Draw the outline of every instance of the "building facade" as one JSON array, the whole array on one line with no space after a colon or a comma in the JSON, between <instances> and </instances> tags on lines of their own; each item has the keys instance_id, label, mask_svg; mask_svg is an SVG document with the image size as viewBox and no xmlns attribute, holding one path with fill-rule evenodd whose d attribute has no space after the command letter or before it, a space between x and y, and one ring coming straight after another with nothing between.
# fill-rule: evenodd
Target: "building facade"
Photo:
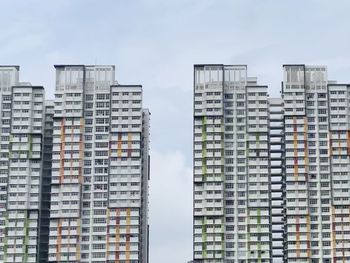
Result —
<instances>
[{"instance_id":1,"label":"building facade","mask_svg":"<svg viewBox=\"0 0 350 263\"><path fill-rule=\"evenodd\" d=\"M138 85L119 85L114 78L114 66L56 65L56 92L54 101L45 100L44 87L19 82L19 66L0 66L0 107L1 111L0 136L0 262L115 262L144 263L148 262L148 209L149 147L150 112L142 107L142 87Z\"/></svg>"},{"instance_id":2,"label":"building facade","mask_svg":"<svg viewBox=\"0 0 350 263\"><path fill-rule=\"evenodd\" d=\"M141 263L148 262L148 191L149 169L149 112L142 108L142 87L137 85L119 85L114 78L114 66L56 65L56 86L53 127L52 179L49 254L49 262L118 262Z\"/></svg>"},{"instance_id":3,"label":"building facade","mask_svg":"<svg viewBox=\"0 0 350 263\"><path fill-rule=\"evenodd\" d=\"M308 262L312 263L325 262L350 262L350 219L349 200L350 179L349 160L350 146L349 85L327 80L327 71L325 67L298 65L283 65L282 99L268 98L266 86L258 86L255 78L247 78L247 67L243 66L211 65L194 66L194 221L193 234L194 262Z\"/></svg>"},{"instance_id":4,"label":"building facade","mask_svg":"<svg viewBox=\"0 0 350 263\"><path fill-rule=\"evenodd\" d=\"M0 131L1 135L0 145L1 143L0 152L0 220L0 261L4 261L5 251L7 250L6 241L7 207L8 177L9 175L9 149L10 133L11 111L11 89L13 85L18 85L19 81L19 66L0 66L0 90L1 98L0 96L1 110L1 121L0 123L1 127Z\"/></svg>"},{"instance_id":5,"label":"building facade","mask_svg":"<svg viewBox=\"0 0 350 263\"><path fill-rule=\"evenodd\" d=\"M350 103L348 85L337 84L327 80L327 71L325 67L298 65L285 65L282 95L284 100L285 118L285 227L285 259L289 262L350 262L350 175L349 156L350 152L349 113Z\"/></svg>"},{"instance_id":6,"label":"building facade","mask_svg":"<svg viewBox=\"0 0 350 263\"><path fill-rule=\"evenodd\" d=\"M1 203L0 254L1 262L45 262L47 258L47 248L39 244L45 241L44 233L46 233L46 244L48 240L48 226L42 223L48 221L48 211L42 208L49 204L42 195L43 190L49 192L50 184L42 181L45 173L43 169L44 151L49 154L51 150L50 145L45 145L47 134L45 134L45 119L47 115L44 87L33 86L29 83L19 83L19 66L0 66L1 97L1 173Z\"/></svg>"},{"instance_id":7,"label":"building facade","mask_svg":"<svg viewBox=\"0 0 350 263\"><path fill-rule=\"evenodd\" d=\"M270 215L269 134L267 86L258 86L256 78L247 78L247 66L203 65L195 65L194 98L194 262L269 262L271 255Z\"/></svg>"}]
</instances>

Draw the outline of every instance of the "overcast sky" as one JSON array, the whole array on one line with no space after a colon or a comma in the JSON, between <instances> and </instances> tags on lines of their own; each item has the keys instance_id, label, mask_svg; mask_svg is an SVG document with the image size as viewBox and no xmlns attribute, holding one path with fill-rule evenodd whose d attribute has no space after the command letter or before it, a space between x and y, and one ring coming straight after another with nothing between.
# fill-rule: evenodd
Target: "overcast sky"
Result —
<instances>
[{"instance_id":1,"label":"overcast sky","mask_svg":"<svg viewBox=\"0 0 350 263\"><path fill-rule=\"evenodd\" d=\"M54 98L54 64L115 64L117 81L126 84L142 84L144 88L144 106L151 109L151 147L150 228L150 263L185 263L192 258L192 90L193 63L248 64L248 75L258 77L259 84L269 84L271 96L278 96L282 77L282 64L298 63L328 65L329 79L335 79L341 82L350 82L350 18L349 13L350 1L346 0L226 0L52 0L0 0L0 64L17 64L21 66L20 80L45 86L49 98Z\"/></svg>"}]
</instances>

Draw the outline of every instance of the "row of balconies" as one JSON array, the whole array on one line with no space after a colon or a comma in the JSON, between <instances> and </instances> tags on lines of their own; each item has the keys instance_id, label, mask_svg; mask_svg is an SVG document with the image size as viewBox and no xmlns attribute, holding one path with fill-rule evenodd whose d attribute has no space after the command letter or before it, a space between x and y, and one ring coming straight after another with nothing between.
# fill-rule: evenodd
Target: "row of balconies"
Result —
<instances>
[{"instance_id":1,"label":"row of balconies","mask_svg":"<svg viewBox=\"0 0 350 263\"><path fill-rule=\"evenodd\" d=\"M33 194L31 191L30 194L28 193L27 192L25 196L9 196L8 199L9 202L16 202L14 201L19 202L23 201L38 202L39 200L39 195L37 196L30 196L28 195L33 195ZM38 194L38 191L37 192Z\"/></svg>"},{"instance_id":2,"label":"row of balconies","mask_svg":"<svg viewBox=\"0 0 350 263\"><path fill-rule=\"evenodd\" d=\"M222 125L223 123L222 119L218 118L219 119L208 119L207 117L206 121L206 125ZM201 118L195 118L194 120L194 124L195 126L199 125L203 125L203 119Z\"/></svg>"},{"instance_id":3,"label":"row of balconies","mask_svg":"<svg viewBox=\"0 0 350 263\"><path fill-rule=\"evenodd\" d=\"M71 176L69 175L66 176L66 178L63 178L62 182L58 175L52 175L52 179L51 184L59 184L61 185L68 184L66 185L71 184L75 184L79 185L81 184L79 178L71 178Z\"/></svg>"},{"instance_id":4,"label":"row of balconies","mask_svg":"<svg viewBox=\"0 0 350 263\"><path fill-rule=\"evenodd\" d=\"M8 202L8 207L9 209L18 210L27 210L32 209L30 210L35 210L40 208L40 206L39 202L30 202L18 201L16 202Z\"/></svg>"},{"instance_id":5,"label":"row of balconies","mask_svg":"<svg viewBox=\"0 0 350 263\"><path fill-rule=\"evenodd\" d=\"M64 213L62 214L71 213L72 211L72 210L79 214L80 208L79 202L78 204L71 204L73 203L65 204L61 203L63 202L58 202L58 204L53 204L56 202L51 202L51 208L49 208L53 211L58 212Z\"/></svg>"},{"instance_id":6,"label":"row of balconies","mask_svg":"<svg viewBox=\"0 0 350 263\"><path fill-rule=\"evenodd\" d=\"M80 257L76 257L78 256L74 253L73 252L69 253L62 254L61 252L59 257L57 256L57 252L56 250L52 251L50 250L49 258L49 262L55 262L59 261L68 262L79 262L81 260ZM66 254L69 254L69 256L67 255Z\"/></svg>"},{"instance_id":7,"label":"row of balconies","mask_svg":"<svg viewBox=\"0 0 350 263\"><path fill-rule=\"evenodd\" d=\"M78 142L80 141L80 137L74 135L79 135L83 133L84 131L85 130L80 130L80 128L75 128L73 129L65 129L64 133L64 138L65 142ZM53 143L61 143L61 130L54 129L53 132Z\"/></svg>"},{"instance_id":8,"label":"row of balconies","mask_svg":"<svg viewBox=\"0 0 350 263\"><path fill-rule=\"evenodd\" d=\"M118 230L117 230L111 225L110 224L109 231L109 238L112 243L113 241L113 237L110 236L115 235L116 235L116 231L118 231L118 234L121 235L126 235L131 234L132 236L140 234L138 228L129 228L129 230L126 229L126 226L122 227L123 226L118 226ZM137 237L134 237L134 241L137 241ZM119 242L122 242L123 237L122 239L121 237ZM132 239L131 237L130 239Z\"/></svg>"},{"instance_id":9,"label":"row of balconies","mask_svg":"<svg viewBox=\"0 0 350 263\"><path fill-rule=\"evenodd\" d=\"M139 210L137 209L131 209L130 213L130 217L138 217L139 215ZM126 209L118 209L117 210L119 210L118 215L118 216L122 217L126 217L127 216L127 212ZM110 217L114 217L117 216L116 209L115 209L111 208L110 209Z\"/></svg>"},{"instance_id":10,"label":"row of balconies","mask_svg":"<svg viewBox=\"0 0 350 263\"><path fill-rule=\"evenodd\" d=\"M256 169L249 168L249 171L248 172L252 174L269 174L269 170L268 169L260 168L261 169L254 168Z\"/></svg>"},{"instance_id":11,"label":"row of balconies","mask_svg":"<svg viewBox=\"0 0 350 263\"><path fill-rule=\"evenodd\" d=\"M51 209L51 218L76 218L80 216L79 213L79 212L80 211L76 210L60 211Z\"/></svg>"},{"instance_id":12,"label":"row of balconies","mask_svg":"<svg viewBox=\"0 0 350 263\"><path fill-rule=\"evenodd\" d=\"M221 216L223 215L223 211L220 207L220 210L202 211L204 210L196 211L195 209L194 215L197 216Z\"/></svg>"},{"instance_id":13,"label":"row of balconies","mask_svg":"<svg viewBox=\"0 0 350 263\"><path fill-rule=\"evenodd\" d=\"M223 195L221 194L207 194L205 191L204 194L195 194L195 195L194 199L196 200L211 199L222 199L223 197Z\"/></svg>"},{"instance_id":14,"label":"row of balconies","mask_svg":"<svg viewBox=\"0 0 350 263\"><path fill-rule=\"evenodd\" d=\"M61 105L55 105L55 111L61 111L66 112L68 110L82 110L83 108L82 102L81 104L72 104L63 102ZM101 109L103 109L102 107Z\"/></svg>"},{"instance_id":15,"label":"row of balconies","mask_svg":"<svg viewBox=\"0 0 350 263\"><path fill-rule=\"evenodd\" d=\"M42 133L43 129L43 123L41 122L34 122L32 123L22 123L14 124L11 128L11 133L16 134L24 134L33 133L38 134Z\"/></svg>"},{"instance_id":16,"label":"row of balconies","mask_svg":"<svg viewBox=\"0 0 350 263\"><path fill-rule=\"evenodd\" d=\"M73 202L74 205L74 202L80 202L80 194L78 195L66 196L61 193L60 195L52 195L51 199L52 205L59 205L54 203L56 203L63 204L63 202ZM65 204L67 203L64 203ZM68 206L68 203L67 204Z\"/></svg>"},{"instance_id":17,"label":"row of balconies","mask_svg":"<svg viewBox=\"0 0 350 263\"><path fill-rule=\"evenodd\" d=\"M218 208L222 209L224 205L223 205L222 201L221 203L208 203L204 202L199 204L197 203L194 204L194 209L202 209L200 210L207 209L214 209Z\"/></svg>"},{"instance_id":18,"label":"row of balconies","mask_svg":"<svg viewBox=\"0 0 350 263\"><path fill-rule=\"evenodd\" d=\"M194 242L221 242L222 240L222 234L223 232L221 231L219 232L217 232L215 236L215 234L213 235L208 234L206 237L206 240L203 240L203 236L195 236L194 238Z\"/></svg>"},{"instance_id":19,"label":"row of balconies","mask_svg":"<svg viewBox=\"0 0 350 263\"><path fill-rule=\"evenodd\" d=\"M122 124L116 124L111 124L109 131L112 132L126 132L133 133L142 132L142 125L136 124L133 125L138 125L133 127L131 124L123 124L126 126L122 126Z\"/></svg>"},{"instance_id":20,"label":"row of balconies","mask_svg":"<svg viewBox=\"0 0 350 263\"><path fill-rule=\"evenodd\" d=\"M10 249L7 250L7 255L5 259L4 258L5 262L23 262L23 258L24 254L22 253L18 253L18 250ZM34 254L28 254L26 258L26 262L37 262L36 255L36 253L32 253Z\"/></svg>"},{"instance_id":21,"label":"row of balconies","mask_svg":"<svg viewBox=\"0 0 350 263\"><path fill-rule=\"evenodd\" d=\"M19 243L21 242L17 242L20 239L17 239L21 236L23 237L25 236L36 237L38 234L38 229L34 230L32 230L28 231L28 234L27 234L25 229L21 229L21 230L12 231L8 231L7 234L9 244L12 243ZM16 242L15 242L13 241L17 240Z\"/></svg>"},{"instance_id":22,"label":"row of balconies","mask_svg":"<svg viewBox=\"0 0 350 263\"><path fill-rule=\"evenodd\" d=\"M75 246L65 247L64 245L62 246L61 246L59 251L58 254L59 252L62 256L62 253L77 253L78 249L77 250L77 246ZM57 248L51 248L50 246L49 251L49 253L55 253L56 255L57 251ZM71 262L70 260L72 260L72 257L70 257L69 256L69 261L66 262ZM51 245L51 242L50 243ZM62 260L62 257L61 258Z\"/></svg>"},{"instance_id":23,"label":"row of balconies","mask_svg":"<svg viewBox=\"0 0 350 263\"><path fill-rule=\"evenodd\" d=\"M115 125L119 125L120 128L120 125L129 125L127 126L130 127L130 125L140 125L141 128L142 124L142 120L134 120L130 119L128 120L111 120L110 125L112 125L112 127L115 127ZM104 125L106 124L100 124L102 125L96 124L94 125L99 126ZM121 126L123 127L125 126Z\"/></svg>"},{"instance_id":24,"label":"row of balconies","mask_svg":"<svg viewBox=\"0 0 350 263\"><path fill-rule=\"evenodd\" d=\"M130 176L129 174L121 173L112 173L112 171L110 171L109 178L109 182L112 183L127 183L140 182L141 178L141 174L132 174L135 176Z\"/></svg>"},{"instance_id":25,"label":"row of balconies","mask_svg":"<svg viewBox=\"0 0 350 263\"><path fill-rule=\"evenodd\" d=\"M247 112L247 116L259 117L263 116L264 117L268 117L269 115L267 111L262 112L258 110L260 109L259 108L255 108L255 106L254 104L253 107L249 107L248 105L248 109L253 109L253 110L255 109L255 111L250 111L250 110ZM259 107L263 109L263 108L267 108L265 107Z\"/></svg>"},{"instance_id":26,"label":"row of balconies","mask_svg":"<svg viewBox=\"0 0 350 263\"><path fill-rule=\"evenodd\" d=\"M112 93L111 98L113 100L117 99L120 100L140 100L142 99L141 94L142 93L138 94L134 94L131 92L127 92L127 94L120 92L119 91L118 95L114 95L114 93Z\"/></svg>"},{"instance_id":27,"label":"row of balconies","mask_svg":"<svg viewBox=\"0 0 350 263\"><path fill-rule=\"evenodd\" d=\"M111 111L110 116L113 117L131 117L136 116L140 117L142 116L142 112L141 108L138 108L137 111L133 111L129 109L129 110L125 112L126 111Z\"/></svg>"},{"instance_id":28,"label":"row of balconies","mask_svg":"<svg viewBox=\"0 0 350 263\"><path fill-rule=\"evenodd\" d=\"M125 228L127 226L132 226L136 227L136 231L138 228L138 226L140 222L138 218L136 216L134 220L133 218L129 220L124 219L120 219L117 221L114 216L113 218L109 217L108 225L111 227L116 225L121 226ZM110 230L110 234L115 234L115 228L112 232L112 230ZM133 231L134 234L135 230L135 228ZM83 226L85 225L83 224L82 224ZM119 216L118 218L120 218Z\"/></svg>"},{"instance_id":29,"label":"row of balconies","mask_svg":"<svg viewBox=\"0 0 350 263\"><path fill-rule=\"evenodd\" d=\"M219 228L217 227L213 228L207 228L205 232L207 236L213 234L222 233L222 229L220 226ZM194 230L194 234L195 234L199 235L203 233L203 230L200 228L199 230L198 228Z\"/></svg>"},{"instance_id":30,"label":"row of balconies","mask_svg":"<svg viewBox=\"0 0 350 263\"><path fill-rule=\"evenodd\" d=\"M65 161L63 166L66 167L73 167L71 168L79 167L77 168L81 167L80 163L80 159L70 159ZM61 168L61 162L52 162L52 169L57 169ZM55 159L57 160L59 158ZM56 170L52 171L55 172L55 171ZM59 155L56 156L58 157Z\"/></svg>"},{"instance_id":31,"label":"row of balconies","mask_svg":"<svg viewBox=\"0 0 350 263\"><path fill-rule=\"evenodd\" d=\"M221 162L221 160L215 161L211 160L207 160L206 163L207 166L217 166L215 167L219 166L219 168L217 168L211 169L212 173L221 173L222 160ZM198 166L199 167L203 165L203 162L201 161L195 161L194 164L194 166ZM210 168L207 167L207 173L211 173L209 171ZM212 158L214 157L209 157ZM219 156L218 158L220 158Z\"/></svg>"},{"instance_id":32,"label":"row of balconies","mask_svg":"<svg viewBox=\"0 0 350 263\"><path fill-rule=\"evenodd\" d=\"M23 245L24 243L24 239L22 238L12 238L14 239L8 238L7 243L8 241L8 245ZM37 241L34 237L34 240L33 237L37 236L37 233L33 234L33 232L29 239L27 244L26 245L31 246L35 246L37 245Z\"/></svg>"},{"instance_id":33,"label":"row of balconies","mask_svg":"<svg viewBox=\"0 0 350 263\"><path fill-rule=\"evenodd\" d=\"M104 108L110 109L109 108L113 109L130 108L135 108L142 107L141 99L137 99L133 98L123 99L119 98L119 100L112 100L110 107L108 106ZM127 101L127 103L123 103L123 101Z\"/></svg>"},{"instance_id":34,"label":"row of balconies","mask_svg":"<svg viewBox=\"0 0 350 263\"><path fill-rule=\"evenodd\" d=\"M41 172L35 172L31 171L28 169L30 171L10 171L8 180L10 185L15 183L18 184L28 184L28 181L30 181L32 185L33 183L34 182L39 183L40 173ZM25 177L25 179L21 179L24 177ZM35 189L32 190L35 191Z\"/></svg>"},{"instance_id":35,"label":"row of balconies","mask_svg":"<svg viewBox=\"0 0 350 263\"><path fill-rule=\"evenodd\" d=\"M220 135L213 135L207 134L205 141L221 141L221 139L224 138ZM204 136L198 136L200 137L195 136L194 141L197 142L202 142L204 140L203 137ZM201 133L196 133L201 135L203 134Z\"/></svg>"},{"instance_id":36,"label":"row of balconies","mask_svg":"<svg viewBox=\"0 0 350 263\"><path fill-rule=\"evenodd\" d=\"M221 245L207 245L206 248L207 253L209 253L206 255L210 254L210 251L221 251L223 250L223 246ZM202 247L203 246L195 246L195 252L198 252L203 250ZM210 256L206 257L207 258Z\"/></svg>"},{"instance_id":37,"label":"row of balconies","mask_svg":"<svg viewBox=\"0 0 350 263\"><path fill-rule=\"evenodd\" d=\"M203 153L196 153L194 157L195 158L203 158L203 160L205 160L204 158L221 158L222 156L221 152L207 152L205 157L203 157ZM207 165L221 165L221 159L219 160L209 160L207 159L206 161Z\"/></svg>"},{"instance_id":38,"label":"row of balconies","mask_svg":"<svg viewBox=\"0 0 350 263\"><path fill-rule=\"evenodd\" d=\"M9 219L8 223L7 228L9 232L8 233L9 236L14 236L10 234L10 232L19 234L23 232L24 233L25 233L24 224L24 220L27 220L25 219ZM29 223L27 223L28 228L37 228L38 226L38 220L28 219Z\"/></svg>"},{"instance_id":39,"label":"row of balconies","mask_svg":"<svg viewBox=\"0 0 350 263\"><path fill-rule=\"evenodd\" d=\"M65 198L69 199L69 200L77 198L80 194L80 185L78 184L70 184L64 185L56 185L51 187L51 196L54 197L54 194L59 194L61 193L64 197ZM77 197L72 197L75 196Z\"/></svg>"},{"instance_id":40,"label":"row of balconies","mask_svg":"<svg viewBox=\"0 0 350 263\"><path fill-rule=\"evenodd\" d=\"M110 198L108 203L109 207L113 208L113 207L117 208L121 207L126 208L132 207L133 208L139 208L141 207L141 203L140 198L134 197L132 198L128 196L126 197L123 198L125 199L117 198L119 199L114 199Z\"/></svg>"},{"instance_id":41,"label":"row of balconies","mask_svg":"<svg viewBox=\"0 0 350 263\"><path fill-rule=\"evenodd\" d=\"M111 203L115 203L120 202L124 203L124 204L129 202L133 204L130 206L138 206L138 205L140 202L140 195L122 194L124 195L119 194L121 195L109 195L109 200Z\"/></svg>"},{"instance_id":42,"label":"row of balconies","mask_svg":"<svg viewBox=\"0 0 350 263\"><path fill-rule=\"evenodd\" d=\"M64 147L62 148L65 150L70 150L71 148L72 147L79 146L79 144L84 142L80 140L80 134L74 134L73 136L69 135L64 136L63 140L61 140L61 136L59 135L54 136L53 139L52 146L53 144L53 151L56 152L60 152L61 150L61 146L63 146L61 143L64 143Z\"/></svg>"},{"instance_id":43,"label":"row of balconies","mask_svg":"<svg viewBox=\"0 0 350 263\"><path fill-rule=\"evenodd\" d=\"M223 147L222 143L221 142L219 143L211 144L207 144L203 149L202 144L195 144L194 146L194 150L200 150L205 149L209 150L218 149L222 149Z\"/></svg>"},{"instance_id":44,"label":"row of balconies","mask_svg":"<svg viewBox=\"0 0 350 263\"><path fill-rule=\"evenodd\" d=\"M39 179L35 180L31 180L29 186L27 180L21 180L24 182L23 184L11 185L10 186L8 189L8 194L13 193L26 193L30 192L28 190L31 185L39 185Z\"/></svg>"},{"instance_id":45,"label":"row of balconies","mask_svg":"<svg viewBox=\"0 0 350 263\"><path fill-rule=\"evenodd\" d=\"M204 218L202 219L195 219L194 221L194 225L196 226L200 225L200 226L204 224L207 225L214 225L212 224L220 225L224 222L223 221L221 218L213 219L208 219Z\"/></svg>"},{"instance_id":46,"label":"row of balconies","mask_svg":"<svg viewBox=\"0 0 350 263\"><path fill-rule=\"evenodd\" d=\"M23 137L12 136L12 138L11 142L14 143L28 143L30 141L28 137L29 136ZM38 143L40 144L42 140L41 137L33 136L32 135L31 140L34 145L34 143Z\"/></svg>"},{"instance_id":47,"label":"row of balconies","mask_svg":"<svg viewBox=\"0 0 350 263\"><path fill-rule=\"evenodd\" d=\"M223 127L209 127L207 126L205 130L206 132L210 132L221 133L223 131ZM203 126L199 127L195 127L194 131L195 135L197 132L197 134L201 134L203 130Z\"/></svg>"},{"instance_id":48,"label":"row of balconies","mask_svg":"<svg viewBox=\"0 0 350 263\"><path fill-rule=\"evenodd\" d=\"M267 207L269 206L269 202L267 201L265 202L261 200L254 201L250 200L248 204L249 207Z\"/></svg>"}]
</instances>

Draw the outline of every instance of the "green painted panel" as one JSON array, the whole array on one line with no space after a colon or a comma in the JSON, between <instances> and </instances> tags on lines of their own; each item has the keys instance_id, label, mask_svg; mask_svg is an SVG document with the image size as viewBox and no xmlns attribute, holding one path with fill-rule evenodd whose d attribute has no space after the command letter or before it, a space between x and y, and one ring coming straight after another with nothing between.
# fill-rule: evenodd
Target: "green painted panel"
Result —
<instances>
[{"instance_id":1,"label":"green painted panel","mask_svg":"<svg viewBox=\"0 0 350 263\"><path fill-rule=\"evenodd\" d=\"M33 144L33 140L31 135L29 135L29 141L28 139L29 145L29 158L32 158L32 154Z\"/></svg>"}]
</instances>

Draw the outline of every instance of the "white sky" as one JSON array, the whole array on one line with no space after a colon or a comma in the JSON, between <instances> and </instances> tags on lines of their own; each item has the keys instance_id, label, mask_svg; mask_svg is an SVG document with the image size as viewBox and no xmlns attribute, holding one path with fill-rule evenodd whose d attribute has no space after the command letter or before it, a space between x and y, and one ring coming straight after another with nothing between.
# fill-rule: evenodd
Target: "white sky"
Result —
<instances>
[{"instance_id":1,"label":"white sky","mask_svg":"<svg viewBox=\"0 0 350 263\"><path fill-rule=\"evenodd\" d=\"M335 79L341 82L350 82L350 18L349 14L350 2L346 0L179 0L172 1L156 0L63 0L50 1L40 0L0 0L0 64L17 64L21 66L21 80L45 86L49 98L53 98L54 80L54 64L115 64L118 82L128 84L142 84L144 88L144 106L151 109L151 154L152 166L150 199L151 263L180 263L189 261L192 256L192 90L193 64L205 63L248 64L248 75L258 77L259 84L269 84L271 96L278 96L282 77L282 64L297 63L328 65L329 79Z\"/></svg>"}]
</instances>

